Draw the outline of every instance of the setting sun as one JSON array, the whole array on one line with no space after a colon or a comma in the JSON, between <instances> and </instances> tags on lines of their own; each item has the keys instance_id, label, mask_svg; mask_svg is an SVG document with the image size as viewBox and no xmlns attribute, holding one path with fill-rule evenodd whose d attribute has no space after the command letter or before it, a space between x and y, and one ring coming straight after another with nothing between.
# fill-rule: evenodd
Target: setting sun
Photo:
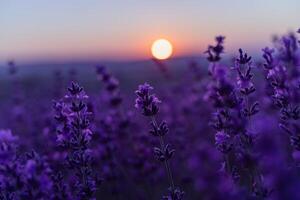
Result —
<instances>
[{"instance_id":1,"label":"setting sun","mask_svg":"<svg viewBox=\"0 0 300 200\"><path fill-rule=\"evenodd\" d=\"M155 41L154 41L151 48L151 51L154 58L161 60L169 58L172 55L173 49L172 45L168 40L164 39L159 39Z\"/></svg>"}]
</instances>

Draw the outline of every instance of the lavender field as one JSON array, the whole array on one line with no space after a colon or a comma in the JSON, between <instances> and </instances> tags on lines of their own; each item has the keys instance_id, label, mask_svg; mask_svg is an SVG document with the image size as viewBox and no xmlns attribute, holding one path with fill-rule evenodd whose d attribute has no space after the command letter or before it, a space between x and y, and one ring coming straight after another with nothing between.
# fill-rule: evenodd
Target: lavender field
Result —
<instances>
[{"instance_id":1,"label":"lavender field","mask_svg":"<svg viewBox=\"0 0 300 200\"><path fill-rule=\"evenodd\" d=\"M196 59L186 59L178 67L172 68L173 62L157 61L144 68L134 67L127 71L119 71L104 65L92 65L84 68L64 70L51 68L44 72L45 77L29 76L23 73L30 68L21 67L13 61L8 62L2 69L1 91L0 170L0 199L6 200L45 199L59 200L64 199L160 199L171 200L194 199L214 200L229 199L300 199L300 171L299 167L300 157L300 109L298 105L300 96L300 59L298 33L291 33L274 39L273 46L262 48L260 57L253 58L241 49L236 50L235 57L227 61L222 59L226 48L224 36L217 36L199 58L206 56L207 61Z\"/></svg>"}]
</instances>

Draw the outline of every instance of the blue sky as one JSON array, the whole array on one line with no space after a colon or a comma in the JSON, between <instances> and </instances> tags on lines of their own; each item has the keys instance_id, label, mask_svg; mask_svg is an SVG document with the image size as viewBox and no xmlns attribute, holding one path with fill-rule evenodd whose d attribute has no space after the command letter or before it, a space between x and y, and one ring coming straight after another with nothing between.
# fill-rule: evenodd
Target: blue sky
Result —
<instances>
[{"instance_id":1,"label":"blue sky","mask_svg":"<svg viewBox=\"0 0 300 200\"><path fill-rule=\"evenodd\" d=\"M173 43L175 56L196 55L201 55L207 44L212 42L215 35L222 34L227 37L226 48L228 52L234 52L237 48L242 47L252 52L257 51L269 43L272 34L282 34L300 27L300 0L180 0L105 0L0 0L0 61L13 58L17 60L72 59L145 59L150 57L149 49L153 40L162 37L169 39Z\"/></svg>"}]
</instances>

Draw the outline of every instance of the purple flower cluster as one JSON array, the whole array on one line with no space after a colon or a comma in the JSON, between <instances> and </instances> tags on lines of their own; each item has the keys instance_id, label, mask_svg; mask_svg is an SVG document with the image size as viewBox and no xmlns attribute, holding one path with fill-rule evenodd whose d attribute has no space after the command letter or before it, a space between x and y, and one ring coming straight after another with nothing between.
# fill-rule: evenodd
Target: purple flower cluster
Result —
<instances>
[{"instance_id":1,"label":"purple flower cluster","mask_svg":"<svg viewBox=\"0 0 300 200\"><path fill-rule=\"evenodd\" d=\"M204 53L208 54L208 58L207 56L208 61L213 62L217 62L221 60L221 54L224 53L224 47L223 45L225 38L224 36L218 36L214 39L216 40L216 44L215 46L211 45L209 45L207 51Z\"/></svg>"},{"instance_id":2,"label":"purple flower cluster","mask_svg":"<svg viewBox=\"0 0 300 200\"><path fill-rule=\"evenodd\" d=\"M19 141L17 137L12 135L11 131L7 130L1 130L0 133L1 156L0 175L0 199L43 199L48 198L51 194L52 185L51 176L51 170L46 160L33 151L21 155L21 154L17 152L17 146Z\"/></svg>"},{"instance_id":3,"label":"purple flower cluster","mask_svg":"<svg viewBox=\"0 0 300 200\"><path fill-rule=\"evenodd\" d=\"M298 67L299 63L297 52L298 46L298 42L294 34L290 34L287 36L283 36L278 42L277 55L275 49L271 49L267 47L262 49L263 53L263 57L265 61L264 68L266 72L265 77L269 84L272 96L272 99L280 114L279 117L279 127L283 129L289 136L291 145L296 151L300 151L300 143L299 126L300 112L298 103L299 101L299 81L300 76Z\"/></svg>"},{"instance_id":4,"label":"purple flower cluster","mask_svg":"<svg viewBox=\"0 0 300 200\"><path fill-rule=\"evenodd\" d=\"M154 88L147 83L142 84L144 85L139 85L138 90L135 92L137 96L135 103L135 107L140 110L141 110L143 115L151 118L151 124L152 128L149 132L154 136L159 137L160 147L154 147L154 154L159 161L164 163L168 177L169 181L169 195L163 197L163 199L170 200L182 200L183 198L184 192L177 188L175 186L171 169L169 161L172 157L175 151L175 150L171 148L169 144L165 144L164 136L168 133L169 129L165 121L158 123L155 116L159 113L159 108L158 104L162 102L157 98L155 94L150 93Z\"/></svg>"},{"instance_id":5,"label":"purple flower cluster","mask_svg":"<svg viewBox=\"0 0 300 200\"><path fill-rule=\"evenodd\" d=\"M254 153L254 145L256 133L252 130L251 119L259 110L258 107L258 102L250 103L250 95L254 93L256 89L252 81L253 75L251 72L251 58L239 48L239 56L236 60L234 68L237 72L237 80L235 85L228 75L229 74L228 70L229 68L213 61L214 69L212 75L213 80L207 89L209 93L205 95L205 100L212 100L216 110L212 124L213 128L216 130L215 139L216 148L224 155L224 161L222 169L230 175L236 184L240 185L248 191L249 196L255 196L259 198L264 198L268 197L269 193L268 189L264 187L263 178L259 171L257 157Z\"/></svg>"},{"instance_id":6,"label":"purple flower cluster","mask_svg":"<svg viewBox=\"0 0 300 200\"><path fill-rule=\"evenodd\" d=\"M56 102L54 106L57 113L55 117L59 124L57 131L57 141L59 145L65 149L67 155L66 160L66 166L73 170L76 177L75 185L74 186L80 199L91 199L97 189L98 185L98 179L96 175L93 171L91 166L92 160L91 153L89 147L90 140L92 139L93 133L89 128L90 124L89 118L91 114L87 109L85 101L88 97L85 93L82 87L75 83L72 83L71 87L68 88L68 93L65 97L65 100L60 102Z\"/></svg>"},{"instance_id":7,"label":"purple flower cluster","mask_svg":"<svg viewBox=\"0 0 300 200\"><path fill-rule=\"evenodd\" d=\"M97 74L99 79L105 84L105 87L107 91L109 94L109 101L112 106L117 106L121 104L122 103L122 99L120 94L119 85L119 81L109 73L108 73L107 69L103 66L97 66L96 69Z\"/></svg>"}]
</instances>

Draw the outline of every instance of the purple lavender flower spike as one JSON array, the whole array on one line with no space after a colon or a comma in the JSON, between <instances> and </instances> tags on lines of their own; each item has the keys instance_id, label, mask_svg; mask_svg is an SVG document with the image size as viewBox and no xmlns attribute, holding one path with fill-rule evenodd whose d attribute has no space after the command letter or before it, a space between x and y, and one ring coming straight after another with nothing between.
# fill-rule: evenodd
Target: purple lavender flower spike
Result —
<instances>
[{"instance_id":1,"label":"purple lavender flower spike","mask_svg":"<svg viewBox=\"0 0 300 200\"><path fill-rule=\"evenodd\" d=\"M135 102L135 107L142 110L142 114L146 116L153 116L157 114L159 110L158 104L162 102L153 94L150 94L150 91L153 90L153 87L152 87L147 83L144 84L139 86L138 90L135 92L138 97Z\"/></svg>"},{"instance_id":2,"label":"purple lavender flower spike","mask_svg":"<svg viewBox=\"0 0 300 200\"><path fill-rule=\"evenodd\" d=\"M68 166L74 171L77 178L75 185L77 191L77 195L82 199L92 199L98 187L98 179L94 173L91 167L92 158L90 153L89 146L90 141L93 134L89 127L90 125L89 118L91 114L88 112L87 107L85 101L88 97L85 93L82 87L77 84L73 82L68 89L68 93L65 97L65 102L57 102L55 105L55 109L57 113L55 117L59 123L58 130L58 144L65 148L68 153L66 158L66 162Z\"/></svg>"},{"instance_id":3,"label":"purple lavender flower spike","mask_svg":"<svg viewBox=\"0 0 300 200\"><path fill-rule=\"evenodd\" d=\"M216 44L215 46L209 45L206 51L204 52L207 54L208 54L207 60L210 62L219 62L217 61L221 60L221 54L224 53L224 49L223 45L225 38L224 36L218 36L215 38Z\"/></svg>"},{"instance_id":4,"label":"purple lavender flower spike","mask_svg":"<svg viewBox=\"0 0 300 200\"><path fill-rule=\"evenodd\" d=\"M166 171L169 181L169 192L170 192L168 196L164 196L163 199L182 200L184 192L177 188L175 186L171 169L169 161L174 154L175 150L171 148L169 144L165 144L164 136L169 130L165 122L157 123L156 119L156 115L158 114L159 109L158 104L162 102L157 98L155 94L150 93L154 88L147 83L142 84L144 85L139 85L138 90L135 92L137 96L135 103L135 107L140 110L141 110L143 115L151 118L151 122L152 130L150 130L150 133L155 136L159 136L160 143L160 147L154 147L154 154L156 158L160 161L164 163Z\"/></svg>"}]
</instances>

